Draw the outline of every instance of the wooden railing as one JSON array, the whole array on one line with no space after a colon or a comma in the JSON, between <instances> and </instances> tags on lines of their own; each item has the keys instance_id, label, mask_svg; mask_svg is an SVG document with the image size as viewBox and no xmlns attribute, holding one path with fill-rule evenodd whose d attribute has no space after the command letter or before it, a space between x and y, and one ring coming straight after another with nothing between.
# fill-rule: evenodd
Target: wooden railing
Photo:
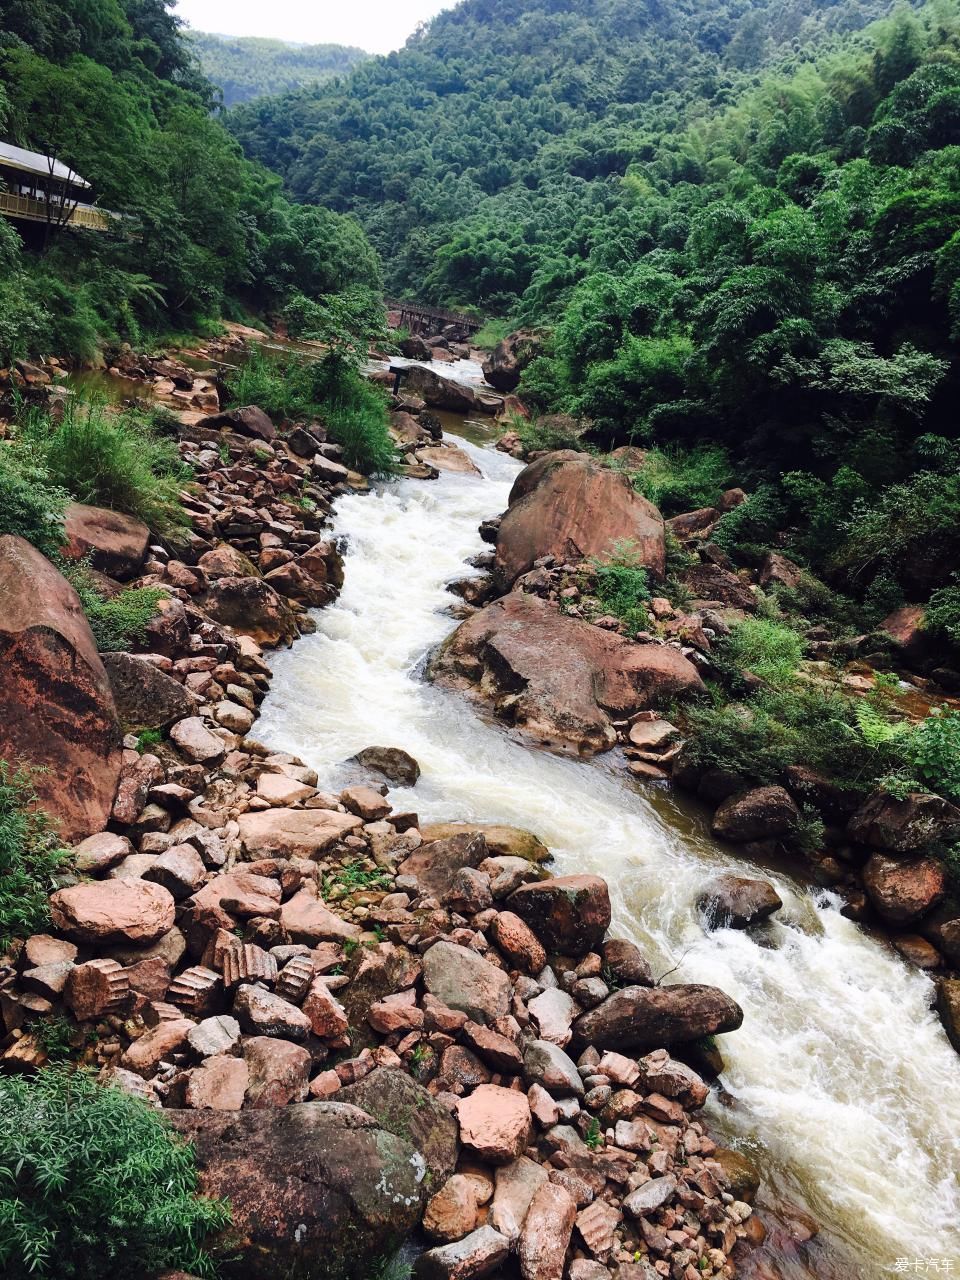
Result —
<instances>
[{"instance_id":1,"label":"wooden railing","mask_svg":"<svg viewBox=\"0 0 960 1280\"><path fill-rule=\"evenodd\" d=\"M419 332L422 328L431 326L455 325L470 333L476 332L482 325L481 321L461 313L454 313L414 303L386 299L385 304L388 310L400 313L401 323L415 333Z\"/></svg>"},{"instance_id":2,"label":"wooden railing","mask_svg":"<svg viewBox=\"0 0 960 1280\"><path fill-rule=\"evenodd\" d=\"M0 213L7 216L27 220L83 227L88 229L104 231L110 229L111 223L109 216L102 211L89 206L78 206L72 209L67 216L63 217L65 210L55 204L51 212L46 201L23 195L0 191Z\"/></svg>"}]
</instances>

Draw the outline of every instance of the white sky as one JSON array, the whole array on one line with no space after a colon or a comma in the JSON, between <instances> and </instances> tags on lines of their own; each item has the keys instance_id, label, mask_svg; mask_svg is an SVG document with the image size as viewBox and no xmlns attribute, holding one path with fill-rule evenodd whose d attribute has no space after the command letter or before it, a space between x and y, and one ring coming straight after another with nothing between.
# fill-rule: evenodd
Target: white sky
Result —
<instances>
[{"instance_id":1,"label":"white sky","mask_svg":"<svg viewBox=\"0 0 960 1280\"><path fill-rule=\"evenodd\" d=\"M385 53L401 47L419 23L452 6L457 0L268 0L179 0L174 12L196 30L229 35L271 37L299 43L336 43L356 46L373 53Z\"/></svg>"}]
</instances>

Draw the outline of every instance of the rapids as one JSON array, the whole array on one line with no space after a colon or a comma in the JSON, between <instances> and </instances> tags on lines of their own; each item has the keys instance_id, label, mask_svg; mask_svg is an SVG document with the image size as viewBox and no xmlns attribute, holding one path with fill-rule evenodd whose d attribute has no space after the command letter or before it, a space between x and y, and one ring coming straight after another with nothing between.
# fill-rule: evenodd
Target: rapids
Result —
<instances>
[{"instance_id":1,"label":"rapids","mask_svg":"<svg viewBox=\"0 0 960 1280\"><path fill-rule=\"evenodd\" d=\"M709 1123L721 1139L755 1153L765 1173L764 1206L788 1200L821 1223L821 1235L808 1246L761 1251L769 1272L745 1263L741 1275L877 1278L903 1269L903 1258L960 1269L960 1065L931 1010L931 981L842 915L835 896L806 886L781 869L764 869L785 903L774 922L758 934L721 930L705 935L693 907L699 890L713 870L756 870L710 838L701 814L690 814L678 800L630 782L613 759L584 763L539 751L485 720L470 703L421 679L426 655L453 627L445 583L468 572L463 561L481 549L478 521L503 509L519 463L460 439L484 476L443 473L437 482L400 481L337 502L334 530L346 543L346 585L337 603L315 614L319 630L271 659L275 677L256 734L273 747L297 753L321 773L321 787L335 788L344 775L337 765L368 745L400 746L419 760L423 774L415 789L392 791L394 807L415 809L425 821L460 818L503 822L531 828L552 847L558 873L597 872L610 882L616 930L641 944L659 974L716 984L738 1000L746 1013L742 1030L719 1039L727 1068L708 1106Z\"/></svg>"}]
</instances>

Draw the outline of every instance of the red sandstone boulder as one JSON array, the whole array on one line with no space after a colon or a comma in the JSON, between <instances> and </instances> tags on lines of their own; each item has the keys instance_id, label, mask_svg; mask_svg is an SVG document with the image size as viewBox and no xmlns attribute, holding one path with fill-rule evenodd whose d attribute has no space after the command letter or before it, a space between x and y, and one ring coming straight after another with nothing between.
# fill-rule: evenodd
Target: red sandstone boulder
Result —
<instances>
[{"instance_id":1,"label":"red sandstone boulder","mask_svg":"<svg viewBox=\"0 0 960 1280\"><path fill-rule=\"evenodd\" d=\"M942 863L932 857L908 861L875 853L868 861L863 870L863 883L872 904L883 920L891 924L904 925L913 924L943 898L947 883L946 873Z\"/></svg>"},{"instance_id":2,"label":"red sandstone boulder","mask_svg":"<svg viewBox=\"0 0 960 1280\"><path fill-rule=\"evenodd\" d=\"M120 731L110 684L77 594L51 563L23 539L6 534L0 542L0 758L43 768L32 779L43 808L60 823L60 834L65 841L75 841L103 829L110 815L121 769Z\"/></svg>"},{"instance_id":3,"label":"red sandstone boulder","mask_svg":"<svg viewBox=\"0 0 960 1280\"><path fill-rule=\"evenodd\" d=\"M57 891L50 898L51 922L57 930L72 941L86 944L130 943L147 945L156 941L170 930L174 923L175 904L173 896L161 885L137 879L116 879L77 884Z\"/></svg>"},{"instance_id":4,"label":"red sandstone boulder","mask_svg":"<svg viewBox=\"0 0 960 1280\"><path fill-rule=\"evenodd\" d=\"M960 827L960 809L935 794L915 792L901 800L879 790L867 798L848 823L847 833L854 842L895 854L907 854L918 852L928 845L947 838Z\"/></svg>"},{"instance_id":5,"label":"red sandstone boulder","mask_svg":"<svg viewBox=\"0 0 960 1280\"><path fill-rule=\"evenodd\" d=\"M509 335L499 342L482 365L485 381L502 393L512 393L518 386L522 371L540 352L541 344L538 335L531 331L520 330Z\"/></svg>"},{"instance_id":6,"label":"red sandstone boulder","mask_svg":"<svg viewBox=\"0 0 960 1280\"><path fill-rule=\"evenodd\" d=\"M934 648L929 632L924 628L924 619L925 611L922 605L908 605L900 607L887 616L880 625L880 629L890 638L894 646L908 662L921 661L930 655Z\"/></svg>"},{"instance_id":7,"label":"red sandstone boulder","mask_svg":"<svg viewBox=\"0 0 960 1280\"><path fill-rule=\"evenodd\" d=\"M560 563L612 556L617 543L628 544L637 561L659 577L665 572L664 522L656 507L635 491L626 475L588 458L564 460L541 468L539 483L514 499L501 520L496 543L496 574L507 587L544 555L553 555Z\"/></svg>"},{"instance_id":8,"label":"red sandstone boulder","mask_svg":"<svg viewBox=\"0 0 960 1280\"><path fill-rule=\"evenodd\" d=\"M799 818L799 810L787 791L779 786L766 786L735 794L723 802L714 814L711 826L714 835L733 842L746 842L786 836Z\"/></svg>"},{"instance_id":9,"label":"red sandstone boulder","mask_svg":"<svg viewBox=\"0 0 960 1280\"><path fill-rule=\"evenodd\" d=\"M432 664L431 673L439 682L494 697L494 713L552 748L587 756L613 748L618 738L611 722L705 689L696 668L674 647L652 643L639 644L578 619L566 616L537 596L514 592L485 607L462 624L447 641Z\"/></svg>"},{"instance_id":10,"label":"red sandstone boulder","mask_svg":"<svg viewBox=\"0 0 960 1280\"><path fill-rule=\"evenodd\" d=\"M250 405L232 409L207 417L203 422L204 427L213 429L228 428L242 435L269 442L275 441L277 435L277 431L267 414L259 407Z\"/></svg>"},{"instance_id":11,"label":"red sandstone boulder","mask_svg":"<svg viewBox=\"0 0 960 1280\"><path fill-rule=\"evenodd\" d=\"M89 555L92 568L123 582L136 576L146 557L150 535L147 525L126 514L94 506L72 503L65 510L66 543L63 552L69 559L81 559Z\"/></svg>"},{"instance_id":12,"label":"red sandstone boulder","mask_svg":"<svg viewBox=\"0 0 960 1280\"><path fill-rule=\"evenodd\" d=\"M689 1042L714 1034L735 1030L743 1023L743 1012L733 1000L717 988L694 984L677 984L664 987L628 987L614 993L601 1004L578 1018L573 1027L575 1040L582 1044L591 1044L600 1049L647 1051Z\"/></svg>"},{"instance_id":13,"label":"red sandstone boulder","mask_svg":"<svg viewBox=\"0 0 960 1280\"><path fill-rule=\"evenodd\" d=\"M752 924L769 916L782 906L782 901L772 886L764 880L725 874L715 878L701 895L698 901L698 907L713 927L745 928Z\"/></svg>"},{"instance_id":14,"label":"red sandstone boulder","mask_svg":"<svg viewBox=\"0 0 960 1280\"><path fill-rule=\"evenodd\" d=\"M233 627L237 632L250 636L259 644L270 645L292 641L298 633L295 616L286 601L263 578L227 576L213 580L199 600L207 613L218 622Z\"/></svg>"},{"instance_id":15,"label":"red sandstone boulder","mask_svg":"<svg viewBox=\"0 0 960 1280\"><path fill-rule=\"evenodd\" d=\"M578 875L551 879L538 883L521 886L507 900L506 907L527 924L548 951L568 955L584 955L598 948L611 921L611 909L607 884L602 878L590 875Z\"/></svg>"},{"instance_id":16,"label":"red sandstone boulder","mask_svg":"<svg viewBox=\"0 0 960 1280\"><path fill-rule=\"evenodd\" d=\"M490 1084L482 1084L457 1104L457 1116L460 1126L460 1140L466 1148L485 1162L496 1165L505 1165L519 1157L525 1149L530 1136L532 1120L528 1099L524 1093Z\"/></svg>"}]
</instances>

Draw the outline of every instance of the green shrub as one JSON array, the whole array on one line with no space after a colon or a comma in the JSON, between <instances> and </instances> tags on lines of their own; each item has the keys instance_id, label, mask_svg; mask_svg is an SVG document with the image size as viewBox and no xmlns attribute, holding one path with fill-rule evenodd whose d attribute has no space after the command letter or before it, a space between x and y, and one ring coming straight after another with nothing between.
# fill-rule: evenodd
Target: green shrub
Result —
<instances>
[{"instance_id":1,"label":"green shrub","mask_svg":"<svg viewBox=\"0 0 960 1280\"><path fill-rule=\"evenodd\" d=\"M952 800L960 800L960 711L950 708L936 708L917 725L905 741L904 752L907 763L922 784Z\"/></svg>"},{"instance_id":2,"label":"green shrub","mask_svg":"<svg viewBox=\"0 0 960 1280\"><path fill-rule=\"evenodd\" d=\"M347 360L336 354L332 353L308 367L309 390L318 411L324 417L330 438L342 447L345 464L352 469L368 475L387 475L396 470L398 458L388 427L387 401L381 389L371 383Z\"/></svg>"},{"instance_id":3,"label":"green shrub","mask_svg":"<svg viewBox=\"0 0 960 1280\"><path fill-rule=\"evenodd\" d=\"M621 540L613 546L611 558L604 560L595 559L591 561L592 589L603 613L614 615L624 622L628 634L634 636L648 625L649 619L645 604L650 598L647 572L640 562L638 554L633 544Z\"/></svg>"},{"instance_id":4,"label":"green shrub","mask_svg":"<svg viewBox=\"0 0 960 1280\"><path fill-rule=\"evenodd\" d=\"M71 493L77 501L112 508L140 519L161 536L187 523L177 495L191 474L180 459L174 441L158 438L144 419L135 413L112 414L102 404L69 402L60 423L34 414L25 421L22 431L30 444L40 453L53 481Z\"/></svg>"},{"instance_id":5,"label":"green shrub","mask_svg":"<svg viewBox=\"0 0 960 1280\"><path fill-rule=\"evenodd\" d=\"M754 562L759 561L770 547L774 536L784 521L784 507L780 495L772 485L762 485L741 504L720 518L711 540L732 556Z\"/></svg>"},{"instance_id":6,"label":"green shrub","mask_svg":"<svg viewBox=\"0 0 960 1280\"><path fill-rule=\"evenodd\" d=\"M891 485L875 497L856 502L843 528L847 539L836 556L837 563L856 577L867 579L883 572L906 588L916 587L916 565L922 565L929 585L941 585L960 558L960 473L940 474L934 471L920 471L903 483Z\"/></svg>"},{"instance_id":7,"label":"green shrub","mask_svg":"<svg viewBox=\"0 0 960 1280\"><path fill-rule=\"evenodd\" d=\"M46 556L54 555L64 544L64 511L69 499L68 493L54 482L40 459L21 446L0 443L0 533L22 536Z\"/></svg>"},{"instance_id":8,"label":"green shrub","mask_svg":"<svg viewBox=\"0 0 960 1280\"><path fill-rule=\"evenodd\" d=\"M169 594L163 588L143 587L126 587L114 596L104 596L99 590L85 562L65 562L61 560L58 565L76 590L92 631L99 650L103 652L126 650L146 641L147 625L156 614L158 603Z\"/></svg>"},{"instance_id":9,"label":"green shrub","mask_svg":"<svg viewBox=\"0 0 960 1280\"><path fill-rule=\"evenodd\" d=\"M190 1147L172 1132L162 1113L116 1088L99 1085L89 1073L51 1067L30 1077L0 1077L0 1111L4 1118L0 1140L0 1262L7 1280L138 1280L168 1267L206 1276L214 1274L212 1260L203 1247L207 1235L229 1223L227 1204L198 1197L196 1168Z\"/></svg>"},{"instance_id":10,"label":"green shrub","mask_svg":"<svg viewBox=\"0 0 960 1280\"><path fill-rule=\"evenodd\" d=\"M583 438L590 426L588 422L562 414L550 414L531 419L517 416L510 420L507 430L516 430L527 453L567 449L584 450Z\"/></svg>"},{"instance_id":11,"label":"green shrub","mask_svg":"<svg viewBox=\"0 0 960 1280\"><path fill-rule=\"evenodd\" d=\"M776 622L760 618L749 618L736 625L720 646L722 655L738 667L749 671L771 685L779 686L788 685L795 674L803 655L803 644L800 636L789 627Z\"/></svg>"},{"instance_id":12,"label":"green shrub","mask_svg":"<svg viewBox=\"0 0 960 1280\"><path fill-rule=\"evenodd\" d=\"M49 918L48 896L56 887L56 874L64 869L70 858L69 851L62 847L45 814L36 804L36 798L27 772L0 760L0 951L14 938L25 937L42 929Z\"/></svg>"},{"instance_id":13,"label":"green shrub","mask_svg":"<svg viewBox=\"0 0 960 1280\"><path fill-rule=\"evenodd\" d=\"M254 347L241 365L228 373L225 380L228 405L256 405L273 418L280 420L297 417L307 412L307 403L297 383L298 363L291 358L271 358L258 347Z\"/></svg>"},{"instance_id":14,"label":"green shrub","mask_svg":"<svg viewBox=\"0 0 960 1280\"><path fill-rule=\"evenodd\" d=\"M477 332L472 336L471 343L474 347L484 350L492 351L497 344L508 336L515 329L511 321L488 318Z\"/></svg>"},{"instance_id":15,"label":"green shrub","mask_svg":"<svg viewBox=\"0 0 960 1280\"><path fill-rule=\"evenodd\" d=\"M630 475L634 487L667 516L717 504L723 492L733 484L733 474L728 454L719 447L701 445L688 450L677 447L650 449L646 454L642 467Z\"/></svg>"},{"instance_id":16,"label":"green shrub","mask_svg":"<svg viewBox=\"0 0 960 1280\"><path fill-rule=\"evenodd\" d=\"M924 615L924 627L934 636L946 642L956 651L960 652L960 584L954 584L940 588L931 594Z\"/></svg>"}]
</instances>

